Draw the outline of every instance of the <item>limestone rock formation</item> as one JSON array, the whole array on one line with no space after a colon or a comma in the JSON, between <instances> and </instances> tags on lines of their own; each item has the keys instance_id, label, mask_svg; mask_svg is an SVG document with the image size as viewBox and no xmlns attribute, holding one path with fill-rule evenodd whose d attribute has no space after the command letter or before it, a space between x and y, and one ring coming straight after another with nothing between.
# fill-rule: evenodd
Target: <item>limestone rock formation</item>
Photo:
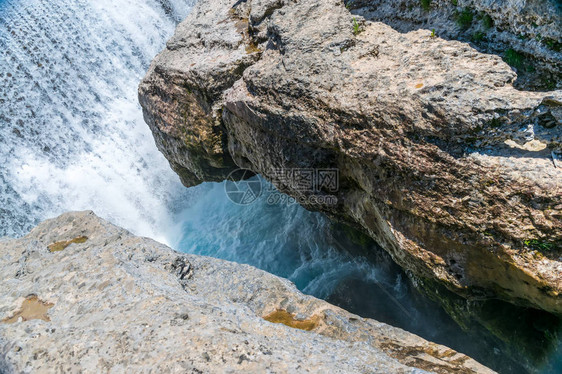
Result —
<instances>
[{"instance_id":1,"label":"limestone rock formation","mask_svg":"<svg viewBox=\"0 0 562 374\"><path fill-rule=\"evenodd\" d=\"M562 88L562 2L555 0L348 0L347 4L352 13L374 21L384 22L401 32L406 32L422 28L432 30L440 37L466 41L482 52L499 54L519 73L515 86L522 88L540 90Z\"/></svg>"},{"instance_id":2,"label":"limestone rock formation","mask_svg":"<svg viewBox=\"0 0 562 374\"><path fill-rule=\"evenodd\" d=\"M301 294L292 283L252 267L200 256L180 254L150 239L138 237L97 217L91 212L68 213L42 223L23 239L0 239L0 372L178 372L347 372L422 373L426 370L442 373L488 373L492 372L465 355L401 330L373 320L361 318L318 299Z\"/></svg>"},{"instance_id":3,"label":"limestone rock formation","mask_svg":"<svg viewBox=\"0 0 562 374\"><path fill-rule=\"evenodd\" d=\"M384 23L369 20L363 6L364 18L349 11L342 1L324 0L212 0L199 3L177 30L164 51L156 57L139 88L139 98L158 145L187 186L222 179L238 166L263 175L282 191L298 198L306 208L322 211L335 218L362 227L414 277L437 279L455 292L470 297L496 297L562 314L562 91L539 92L521 91L512 86L518 75L497 55L480 53L465 42L444 39L423 28L401 33ZM339 168L338 205L317 202L330 191L301 191L296 185L276 180L276 170ZM515 12L502 10L505 19Z\"/></svg>"}]
</instances>

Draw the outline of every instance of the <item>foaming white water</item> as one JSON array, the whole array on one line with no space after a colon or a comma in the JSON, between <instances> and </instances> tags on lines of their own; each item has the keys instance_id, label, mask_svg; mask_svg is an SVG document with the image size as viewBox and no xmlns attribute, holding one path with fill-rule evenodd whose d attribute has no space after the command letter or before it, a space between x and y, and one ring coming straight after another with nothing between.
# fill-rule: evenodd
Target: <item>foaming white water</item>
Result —
<instances>
[{"instance_id":1,"label":"foaming white water","mask_svg":"<svg viewBox=\"0 0 562 374\"><path fill-rule=\"evenodd\" d=\"M155 54L163 47L176 25L191 9L193 0L0 0L0 235L21 235L40 220L68 210L94 209L96 213L139 234L163 240L162 233L169 226L173 210L186 201L186 191L156 148L137 101L137 85Z\"/></svg>"}]
</instances>

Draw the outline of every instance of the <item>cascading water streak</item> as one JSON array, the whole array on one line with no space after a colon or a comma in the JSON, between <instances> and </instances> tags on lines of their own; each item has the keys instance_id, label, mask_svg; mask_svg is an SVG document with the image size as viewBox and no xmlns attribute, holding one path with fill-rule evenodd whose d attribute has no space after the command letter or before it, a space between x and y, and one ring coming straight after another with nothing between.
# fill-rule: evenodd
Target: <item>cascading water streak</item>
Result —
<instances>
[{"instance_id":1,"label":"cascading water streak","mask_svg":"<svg viewBox=\"0 0 562 374\"><path fill-rule=\"evenodd\" d=\"M150 62L171 35L177 22L186 16L191 9L193 0L77 0L8 0L0 3L0 235L18 236L24 233L40 220L71 210L95 209L98 214L137 233L164 240L162 233L169 224L171 209L187 202L186 192L162 155L157 151L149 130L143 120L135 90Z\"/></svg>"}]
</instances>

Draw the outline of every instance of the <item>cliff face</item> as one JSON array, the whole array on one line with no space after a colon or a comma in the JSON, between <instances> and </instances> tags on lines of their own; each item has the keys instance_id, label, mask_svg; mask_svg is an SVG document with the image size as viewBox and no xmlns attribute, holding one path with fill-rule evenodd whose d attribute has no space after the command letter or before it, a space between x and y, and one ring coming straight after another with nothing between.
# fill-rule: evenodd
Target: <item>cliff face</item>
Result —
<instances>
[{"instance_id":1,"label":"cliff face","mask_svg":"<svg viewBox=\"0 0 562 374\"><path fill-rule=\"evenodd\" d=\"M91 211L65 214L41 224L23 239L0 239L0 369L1 373L24 372L220 372L296 372L304 370L322 373L338 371L349 372L421 373L425 370L441 373L487 373L491 371L464 355L401 330L373 320L360 318L325 302L302 294L288 281L248 266L205 257L180 254L150 239L137 237L97 217Z\"/></svg>"},{"instance_id":2,"label":"cliff face","mask_svg":"<svg viewBox=\"0 0 562 374\"><path fill-rule=\"evenodd\" d=\"M147 121L160 148L187 187L204 181L220 181L238 165L270 178L279 189L299 199L304 206L362 227L415 277L436 279L464 296L496 297L562 314L561 248L562 244L562 91L534 92L517 90L512 86L518 75L497 55L483 54L463 42L443 39L426 29L400 32L374 19L366 10L384 10L382 2L357 2L353 15L342 2L323 0L299 1L269 0L211 0L197 5L153 64L140 86L139 97ZM304 191L277 178L279 169L339 169L338 205L329 204L309 197L324 197L332 191ZM548 1L544 3L549 13L540 19L541 26L560 30L558 9ZM503 29L509 35L516 33L519 23L514 21ZM509 20L511 1L499 13Z\"/></svg>"},{"instance_id":3,"label":"cliff face","mask_svg":"<svg viewBox=\"0 0 562 374\"><path fill-rule=\"evenodd\" d=\"M352 13L362 16L370 20L384 22L400 32L407 32L421 28L435 31L438 37L466 41L481 52L498 54L516 70L518 74L515 86L522 89L549 90L562 87L562 3L557 0L379 0L349 0L347 4Z\"/></svg>"}]
</instances>

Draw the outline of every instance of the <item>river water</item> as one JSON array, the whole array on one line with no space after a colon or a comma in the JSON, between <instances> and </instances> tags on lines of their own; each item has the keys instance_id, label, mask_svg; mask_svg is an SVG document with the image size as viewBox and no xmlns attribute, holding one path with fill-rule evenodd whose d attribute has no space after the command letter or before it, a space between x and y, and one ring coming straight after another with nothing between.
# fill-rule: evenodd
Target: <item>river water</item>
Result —
<instances>
[{"instance_id":1,"label":"river water","mask_svg":"<svg viewBox=\"0 0 562 374\"><path fill-rule=\"evenodd\" d=\"M321 214L309 212L294 204L268 204L266 195L247 207L234 204L226 197L223 184L210 183L188 189L184 188L156 148L137 101L137 86L152 59L171 35L177 22L187 15L193 3L189 0L0 0L0 236L21 236L40 221L69 210L93 209L97 214L140 235L153 237L181 251L206 255L253 265L291 280L304 292L327 300L355 313L390 323L456 349L503 373L554 373L562 371L562 349L559 338L561 321L546 313L518 308L497 301L468 303L431 284L422 293L374 242L352 229L332 223Z\"/></svg>"}]
</instances>

